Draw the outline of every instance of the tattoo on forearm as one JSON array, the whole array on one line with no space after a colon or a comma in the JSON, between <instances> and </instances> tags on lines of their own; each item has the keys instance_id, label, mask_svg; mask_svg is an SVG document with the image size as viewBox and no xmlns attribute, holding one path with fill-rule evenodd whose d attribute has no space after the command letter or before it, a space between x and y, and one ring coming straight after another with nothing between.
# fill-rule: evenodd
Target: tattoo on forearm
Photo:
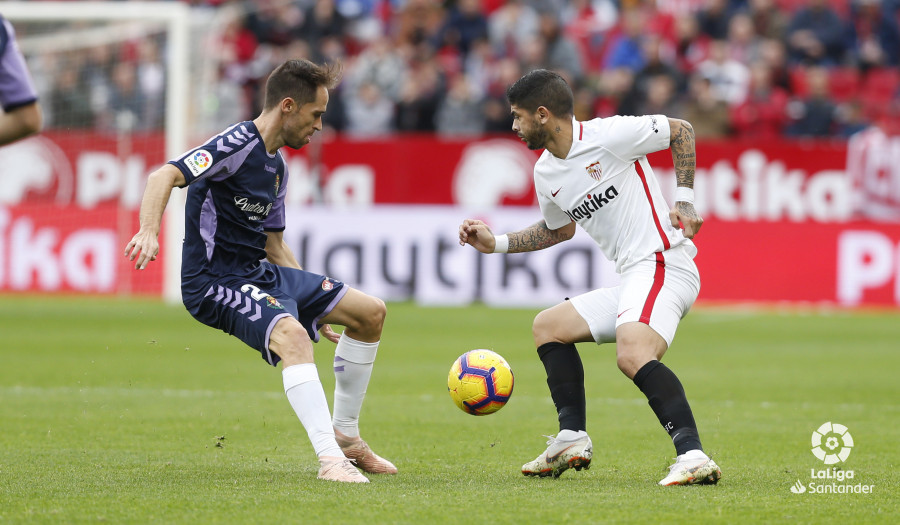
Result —
<instances>
[{"instance_id":1,"label":"tattoo on forearm","mask_svg":"<svg viewBox=\"0 0 900 525\"><path fill-rule=\"evenodd\" d=\"M545 221L541 221L521 231L508 233L509 243L508 253L516 253L540 250L557 244L566 239L559 232L548 228Z\"/></svg>"},{"instance_id":2,"label":"tattoo on forearm","mask_svg":"<svg viewBox=\"0 0 900 525\"><path fill-rule=\"evenodd\" d=\"M680 186L693 187L696 164L696 147L694 131L690 124L684 121L676 121L676 124L672 131L672 137L670 141L670 146L675 169L677 185Z\"/></svg>"}]
</instances>

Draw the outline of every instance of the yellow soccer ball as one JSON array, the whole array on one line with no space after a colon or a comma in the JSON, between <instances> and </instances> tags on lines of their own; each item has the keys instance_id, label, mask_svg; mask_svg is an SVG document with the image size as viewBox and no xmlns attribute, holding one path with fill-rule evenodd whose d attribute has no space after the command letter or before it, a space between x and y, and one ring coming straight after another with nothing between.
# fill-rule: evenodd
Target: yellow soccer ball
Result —
<instances>
[{"instance_id":1,"label":"yellow soccer ball","mask_svg":"<svg viewBox=\"0 0 900 525\"><path fill-rule=\"evenodd\" d=\"M458 407L469 414L481 416L491 414L501 409L508 401L513 391L514 383L514 375L507 361L500 355L490 350L478 349L465 352L453 363L448 376L448 389L450 396Z\"/></svg>"}]
</instances>

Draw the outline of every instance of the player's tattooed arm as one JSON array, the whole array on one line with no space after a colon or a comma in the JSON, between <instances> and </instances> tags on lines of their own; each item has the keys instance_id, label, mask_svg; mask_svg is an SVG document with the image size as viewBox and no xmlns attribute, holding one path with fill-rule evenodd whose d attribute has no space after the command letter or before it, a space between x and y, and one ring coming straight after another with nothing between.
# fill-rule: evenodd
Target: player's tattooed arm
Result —
<instances>
[{"instance_id":1,"label":"player's tattooed arm","mask_svg":"<svg viewBox=\"0 0 900 525\"><path fill-rule=\"evenodd\" d=\"M703 224L703 220L696 211L693 202L692 192L696 167L696 145L694 132L690 122L678 119L669 119L670 129L670 147L675 169L677 186L675 207L670 211L670 222L676 228L681 228L686 238L693 238ZM677 200L681 191L686 192L682 196L689 200Z\"/></svg>"},{"instance_id":2,"label":"player's tattooed arm","mask_svg":"<svg viewBox=\"0 0 900 525\"><path fill-rule=\"evenodd\" d=\"M575 231L575 222L570 223L563 227L555 230L551 229L547 226L546 222L542 220L527 228L519 231L508 234L509 242L509 246L508 253L529 252L544 249L564 241L571 239Z\"/></svg>"},{"instance_id":3,"label":"player's tattooed arm","mask_svg":"<svg viewBox=\"0 0 900 525\"><path fill-rule=\"evenodd\" d=\"M670 147L675 169L677 186L693 188L696 165L696 146L694 130L689 122L679 119L673 119L669 119L670 131Z\"/></svg>"}]
</instances>

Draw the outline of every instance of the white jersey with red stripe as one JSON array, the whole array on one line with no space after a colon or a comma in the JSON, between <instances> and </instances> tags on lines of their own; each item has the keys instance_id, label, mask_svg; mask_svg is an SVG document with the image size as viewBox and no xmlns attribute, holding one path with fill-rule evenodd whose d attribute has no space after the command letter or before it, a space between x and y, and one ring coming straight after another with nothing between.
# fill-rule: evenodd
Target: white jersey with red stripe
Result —
<instances>
[{"instance_id":1,"label":"white jersey with red stripe","mask_svg":"<svg viewBox=\"0 0 900 525\"><path fill-rule=\"evenodd\" d=\"M621 273L631 265L673 247L684 245L691 257L697 252L693 243L682 235L682 231L672 226L668 217L669 209L646 157L650 153L669 148L670 130L667 117L660 115L638 116L617 116L580 122L573 119L573 144L566 158L561 160L545 150L534 167L535 188L543 216L549 229L559 229L574 220L593 238L607 258L615 263L617 272Z\"/></svg>"}]
</instances>

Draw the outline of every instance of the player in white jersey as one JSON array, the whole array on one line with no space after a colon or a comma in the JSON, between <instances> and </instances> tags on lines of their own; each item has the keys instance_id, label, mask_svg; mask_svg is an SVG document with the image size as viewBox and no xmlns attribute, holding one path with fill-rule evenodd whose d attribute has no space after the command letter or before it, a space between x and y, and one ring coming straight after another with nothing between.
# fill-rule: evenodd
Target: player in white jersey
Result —
<instances>
[{"instance_id":1,"label":"player in white jersey","mask_svg":"<svg viewBox=\"0 0 900 525\"><path fill-rule=\"evenodd\" d=\"M460 245L469 244L484 253L513 253L541 250L572 238L577 224L582 226L621 273L620 286L595 290L563 302L537 314L533 326L534 341L546 371L548 385L558 413L559 433L549 441L547 451L522 467L523 475L558 476L568 468L588 469L592 456L592 443L586 431L584 372L575 342L615 342L618 368L644 393L661 424L671 437L678 456L660 485L714 484L722 477L719 467L703 452L697 428L682 385L674 373L659 361L673 340L679 320L687 313L700 291L699 273L692 260L697 251L691 240L703 223L693 206L695 147L693 129L688 122L659 115L636 117L619 116L582 122L574 119L572 90L560 76L544 69L527 73L506 91L513 118L513 130L532 149L546 149L534 167L535 188L544 220L525 229L496 237L484 222L467 218L459 228ZM669 210L645 155L668 148L673 154L677 183L675 207Z\"/></svg>"}]
</instances>

